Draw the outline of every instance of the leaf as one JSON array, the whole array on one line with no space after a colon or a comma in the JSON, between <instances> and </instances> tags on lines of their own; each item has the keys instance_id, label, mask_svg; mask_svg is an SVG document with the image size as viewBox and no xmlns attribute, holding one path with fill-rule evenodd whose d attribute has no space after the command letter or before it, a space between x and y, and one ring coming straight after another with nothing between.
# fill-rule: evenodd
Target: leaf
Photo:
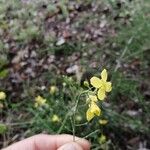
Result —
<instances>
[{"instance_id":1,"label":"leaf","mask_svg":"<svg viewBox=\"0 0 150 150\"><path fill-rule=\"evenodd\" d=\"M1 123L0 124L0 134L2 134L6 133L7 129L7 126L5 124Z\"/></svg>"},{"instance_id":2,"label":"leaf","mask_svg":"<svg viewBox=\"0 0 150 150\"><path fill-rule=\"evenodd\" d=\"M8 62L7 56L5 55L0 55L0 68L7 64Z\"/></svg>"},{"instance_id":3,"label":"leaf","mask_svg":"<svg viewBox=\"0 0 150 150\"><path fill-rule=\"evenodd\" d=\"M9 73L8 69L3 69L5 70L0 71L0 79L2 79L6 77L7 77L8 73Z\"/></svg>"}]
</instances>

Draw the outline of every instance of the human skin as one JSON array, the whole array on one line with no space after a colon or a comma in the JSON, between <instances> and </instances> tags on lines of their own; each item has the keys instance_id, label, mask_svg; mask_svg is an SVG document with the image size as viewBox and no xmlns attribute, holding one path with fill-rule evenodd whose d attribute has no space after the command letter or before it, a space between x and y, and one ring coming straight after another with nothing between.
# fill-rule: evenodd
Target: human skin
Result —
<instances>
[{"instance_id":1,"label":"human skin","mask_svg":"<svg viewBox=\"0 0 150 150\"><path fill-rule=\"evenodd\" d=\"M1 150L90 150L90 143L86 140L81 138L75 137L75 142L73 142L73 137L74 136L65 134L59 135L55 135L39 134L23 140L19 142L13 144L8 147L7 147Z\"/></svg>"}]
</instances>

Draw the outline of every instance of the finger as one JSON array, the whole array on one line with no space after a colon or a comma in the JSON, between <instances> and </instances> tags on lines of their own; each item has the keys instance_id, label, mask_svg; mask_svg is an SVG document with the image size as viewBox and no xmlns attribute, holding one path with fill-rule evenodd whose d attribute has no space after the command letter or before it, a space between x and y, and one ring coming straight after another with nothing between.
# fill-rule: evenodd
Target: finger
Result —
<instances>
[{"instance_id":1,"label":"finger","mask_svg":"<svg viewBox=\"0 0 150 150\"><path fill-rule=\"evenodd\" d=\"M65 144L57 149L58 150L83 150L83 149L79 144L74 142L70 142L70 143Z\"/></svg>"},{"instance_id":2,"label":"finger","mask_svg":"<svg viewBox=\"0 0 150 150\"><path fill-rule=\"evenodd\" d=\"M11 146L3 150L21 150L19 149L24 150L55 150L59 148L61 146L69 142L72 142L73 140L73 136L71 135L64 135L66 134L60 135L50 135L41 134L34 136L26 139L15 144L14 144ZM76 137L75 136L76 143L78 143L84 150L88 150L90 149L90 145L88 141L87 140Z\"/></svg>"}]
</instances>

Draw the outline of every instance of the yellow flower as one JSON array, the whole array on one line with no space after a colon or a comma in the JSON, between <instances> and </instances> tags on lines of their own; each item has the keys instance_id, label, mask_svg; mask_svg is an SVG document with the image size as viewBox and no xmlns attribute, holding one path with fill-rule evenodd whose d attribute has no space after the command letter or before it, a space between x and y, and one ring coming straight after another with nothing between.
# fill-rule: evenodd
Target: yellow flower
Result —
<instances>
[{"instance_id":1,"label":"yellow flower","mask_svg":"<svg viewBox=\"0 0 150 150\"><path fill-rule=\"evenodd\" d=\"M91 102L91 103L86 113L86 117L88 121L92 120L94 116L100 116L101 112L101 109L97 106L95 102Z\"/></svg>"},{"instance_id":2,"label":"yellow flower","mask_svg":"<svg viewBox=\"0 0 150 150\"><path fill-rule=\"evenodd\" d=\"M85 101L88 103L95 102L99 101L98 100L96 95L93 95L89 93L88 96L87 100Z\"/></svg>"},{"instance_id":3,"label":"yellow flower","mask_svg":"<svg viewBox=\"0 0 150 150\"><path fill-rule=\"evenodd\" d=\"M1 91L0 94L0 100L2 100L6 99L6 95L5 92Z\"/></svg>"},{"instance_id":4,"label":"yellow flower","mask_svg":"<svg viewBox=\"0 0 150 150\"><path fill-rule=\"evenodd\" d=\"M104 125L108 123L108 120L102 119L100 119L99 122L101 125Z\"/></svg>"},{"instance_id":5,"label":"yellow flower","mask_svg":"<svg viewBox=\"0 0 150 150\"><path fill-rule=\"evenodd\" d=\"M102 134L101 135L98 140L99 140L99 143L102 144L106 142L106 136Z\"/></svg>"},{"instance_id":6,"label":"yellow flower","mask_svg":"<svg viewBox=\"0 0 150 150\"><path fill-rule=\"evenodd\" d=\"M51 122L60 122L60 117L59 119L58 115L55 114L53 115L51 120L53 121Z\"/></svg>"},{"instance_id":7,"label":"yellow flower","mask_svg":"<svg viewBox=\"0 0 150 150\"><path fill-rule=\"evenodd\" d=\"M59 89L55 86L50 86L50 92L49 90L50 94L54 95L52 94L55 94L58 90Z\"/></svg>"},{"instance_id":8,"label":"yellow flower","mask_svg":"<svg viewBox=\"0 0 150 150\"><path fill-rule=\"evenodd\" d=\"M98 91L97 95L100 100L104 100L106 96L106 92L110 92L112 90L112 86L111 82L107 82L107 71L105 68L101 73L101 79L97 77L93 77L90 79L91 85L97 89L98 89Z\"/></svg>"},{"instance_id":9,"label":"yellow flower","mask_svg":"<svg viewBox=\"0 0 150 150\"><path fill-rule=\"evenodd\" d=\"M44 97L38 96L35 98L35 107L39 107L44 105L46 103L46 99L42 98Z\"/></svg>"},{"instance_id":10,"label":"yellow flower","mask_svg":"<svg viewBox=\"0 0 150 150\"><path fill-rule=\"evenodd\" d=\"M97 102L98 101L97 96L89 94L89 100L91 100L93 102Z\"/></svg>"},{"instance_id":11,"label":"yellow flower","mask_svg":"<svg viewBox=\"0 0 150 150\"><path fill-rule=\"evenodd\" d=\"M88 97L86 102L88 103L91 102L89 103L93 102L97 102L98 100L96 95L88 94Z\"/></svg>"}]
</instances>

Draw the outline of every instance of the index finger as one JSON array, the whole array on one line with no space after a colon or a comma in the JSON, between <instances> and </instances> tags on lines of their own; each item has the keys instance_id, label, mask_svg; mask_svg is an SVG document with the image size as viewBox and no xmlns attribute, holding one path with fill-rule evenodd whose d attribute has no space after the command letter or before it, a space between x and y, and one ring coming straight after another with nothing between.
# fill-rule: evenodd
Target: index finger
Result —
<instances>
[{"instance_id":1,"label":"index finger","mask_svg":"<svg viewBox=\"0 0 150 150\"><path fill-rule=\"evenodd\" d=\"M2 150L21 150L19 149L24 150L55 150L59 148L61 146L69 142L71 142L73 141L73 137L74 136L65 134L59 135L53 135L39 134L21 141L8 147L8 148ZM75 136L75 140L84 150L88 150L90 149L90 145L88 141L84 139L76 137Z\"/></svg>"}]
</instances>

